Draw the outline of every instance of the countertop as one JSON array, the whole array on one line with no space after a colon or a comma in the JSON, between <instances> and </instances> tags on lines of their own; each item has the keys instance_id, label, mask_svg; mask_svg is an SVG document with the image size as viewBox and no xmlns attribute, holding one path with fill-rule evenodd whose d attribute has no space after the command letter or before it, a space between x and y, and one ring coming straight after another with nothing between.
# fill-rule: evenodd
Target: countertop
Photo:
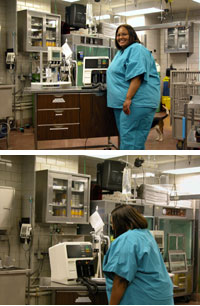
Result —
<instances>
[{"instance_id":1,"label":"countertop","mask_svg":"<svg viewBox=\"0 0 200 306\"><path fill-rule=\"evenodd\" d=\"M92 88L88 87L90 86L85 87L77 86L70 86L66 88L57 87L39 88L38 89L29 87L26 87L24 91L25 92L27 93L40 94L61 93L86 93L99 94L103 95L106 91L106 89L102 87Z\"/></svg>"},{"instance_id":2,"label":"countertop","mask_svg":"<svg viewBox=\"0 0 200 306\"><path fill-rule=\"evenodd\" d=\"M66 285L55 282L52 282L50 277L41 277L40 280L39 287L44 289L53 290L71 291L86 291L88 290L86 286L83 285L78 283L76 284ZM98 291L105 291L106 289L105 284L103 285L98 285L97 283L98 289Z\"/></svg>"},{"instance_id":3,"label":"countertop","mask_svg":"<svg viewBox=\"0 0 200 306\"><path fill-rule=\"evenodd\" d=\"M15 87L15 85L1 84L0 85L0 89L7 89Z\"/></svg>"},{"instance_id":4,"label":"countertop","mask_svg":"<svg viewBox=\"0 0 200 306\"><path fill-rule=\"evenodd\" d=\"M0 275L11 274L11 275L16 274L26 274L31 270L29 269L14 267L10 267L8 268L0 268Z\"/></svg>"}]
</instances>

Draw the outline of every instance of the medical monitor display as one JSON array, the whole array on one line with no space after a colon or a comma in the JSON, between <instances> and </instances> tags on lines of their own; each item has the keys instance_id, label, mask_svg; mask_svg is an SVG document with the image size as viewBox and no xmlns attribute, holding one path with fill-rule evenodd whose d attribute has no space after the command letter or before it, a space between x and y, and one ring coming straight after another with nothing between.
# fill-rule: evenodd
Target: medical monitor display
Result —
<instances>
[{"instance_id":1,"label":"medical monitor display","mask_svg":"<svg viewBox=\"0 0 200 306\"><path fill-rule=\"evenodd\" d=\"M102 189L113 191L122 191L122 185L123 171L126 164L118 161L114 161L108 160L101 164L98 164L97 167L97 180L100 185Z\"/></svg>"},{"instance_id":2,"label":"medical monitor display","mask_svg":"<svg viewBox=\"0 0 200 306\"><path fill-rule=\"evenodd\" d=\"M187 272L187 264L186 253L184 252L178 253L180 252L169 252L170 271L173 272Z\"/></svg>"},{"instance_id":3,"label":"medical monitor display","mask_svg":"<svg viewBox=\"0 0 200 306\"><path fill-rule=\"evenodd\" d=\"M86 7L85 5L77 4L73 4L70 6L66 7L66 16L65 20L67 24L71 27L77 28L77 29L81 28L85 28L86 26Z\"/></svg>"}]
</instances>

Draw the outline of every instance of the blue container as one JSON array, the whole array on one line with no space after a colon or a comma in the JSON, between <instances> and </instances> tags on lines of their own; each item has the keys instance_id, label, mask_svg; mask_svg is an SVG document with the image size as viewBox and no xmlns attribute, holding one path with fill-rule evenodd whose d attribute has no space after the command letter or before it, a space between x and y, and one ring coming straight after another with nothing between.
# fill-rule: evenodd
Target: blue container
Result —
<instances>
[{"instance_id":1,"label":"blue container","mask_svg":"<svg viewBox=\"0 0 200 306\"><path fill-rule=\"evenodd\" d=\"M170 96L169 82L168 81L164 81L163 84L163 96Z\"/></svg>"}]
</instances>

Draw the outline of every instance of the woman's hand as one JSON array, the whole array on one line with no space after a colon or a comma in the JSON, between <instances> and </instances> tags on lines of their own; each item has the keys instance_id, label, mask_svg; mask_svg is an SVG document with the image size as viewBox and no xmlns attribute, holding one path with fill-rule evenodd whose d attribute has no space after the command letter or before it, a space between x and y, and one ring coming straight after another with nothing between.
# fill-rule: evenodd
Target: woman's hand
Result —
<instances>
[{"instance_id":1,"label":"woman's hand","mask_svg":"<svg viewBox=\"0 0 200 306\"><path fill-rule=\"evenodd\" d=\"M126 96L126 100L124 101L123 108L124 113L128 115L130 114L130 108L131 102L137 91L141 84L143 77L143 75L140 75L135 77L130 81L130 85Z\"/></svg>"},{"instance_id":2,"label":"woman's hand","mask_svg":"<svg viewBox=\"0 0 200 306\"><path fill-rule=\"evenodd\" d=\"M131 99L126 98L126 99L123 105L123 110L125 114L129 115L130 113L130 106L132 101L131 100Z\"/></svg>"}]
</instances>

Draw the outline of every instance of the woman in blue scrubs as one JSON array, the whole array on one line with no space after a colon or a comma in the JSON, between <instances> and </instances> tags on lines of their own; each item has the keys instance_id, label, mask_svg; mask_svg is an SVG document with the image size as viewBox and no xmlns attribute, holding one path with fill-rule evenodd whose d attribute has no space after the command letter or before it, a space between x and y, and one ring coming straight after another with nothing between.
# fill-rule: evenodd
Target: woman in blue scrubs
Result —
<instances>
[{"instance_id":1,"label":"woman in blue scrubs","mask_svg":"<svg viewBox=\"0 0 200 306\"><path fill-rule=\"evenodd\" d=\"M120 137L120 150L145 150L145 142L149 133L155 113L160 101L160 80L157 71L154 59L150 51L145 48L140 42L134 29L129 25L124 24L118 27L116 31L115 43L118 51L107 71L107 106L113 108L116 122Z\"/></svg>"},{"instance_id":2,"label":"woman in blue scrubs","mask_svg":"<svg viewBox=\"0 0 200 306\"><path fill-rule=\"evenodd\" d=\"M106 281L106 288L109 305L173 305L173 285L165 266L161 253L155 240L147 228L148 224L146 219L140 214L130 205L119 205L112 211L111 215L115 239L112 243L104 258L103 270Z\"/></svg>"}]
</instances>

